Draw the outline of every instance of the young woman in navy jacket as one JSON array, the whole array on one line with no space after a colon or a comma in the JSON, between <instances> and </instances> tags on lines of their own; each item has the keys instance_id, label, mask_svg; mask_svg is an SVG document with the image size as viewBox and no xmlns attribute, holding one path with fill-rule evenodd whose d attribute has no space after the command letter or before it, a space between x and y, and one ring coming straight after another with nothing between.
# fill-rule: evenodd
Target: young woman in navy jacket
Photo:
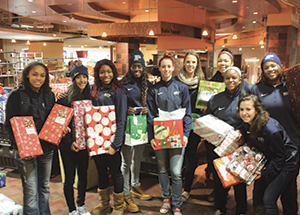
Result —
<instances>
[{"instance_id":1,"label":"young woman in navy jacket","mask_svg":"<svg viewBox=\"0 0 300 215\"><path fill-rule=\"evenodd\" d=\"M122 87L117 78L118 74L115 66L111 60L104 59L97 62L94 68L94 82L92 93L92 104L95 106L99 106L114 105L116 113L116 123L117 127L114 140L107 148L108 152L104 154L93 156L97 168L98 176L98 183L99 189L98 189L100 204L91 211L91 214L98 214L110 210L109 199L109 180L107 167L109 168L114 184L114 190L113 194L114 206L112 214L115 215L123 214L124 209L123 208L124 197L123 186L124 185L123 178L120 167L121 167L121 161L120 148L124 141L126 122L127 103L127 99Z\"/></svg>"},{"instance_id":2,"label":"young woman in navy jacket","mask_svg":"<svg viewBox=\"0 0 300 215\"><path fill-rule=\"evenodd\" d=\"M89 158L87 148L81 151L75 139L74 130L73 130L65 136L62 140L59 146L62 158L64 169L65 174L64 191L65 198L69 209L69 215L88 215L90 214L87 210L84 204L85 202L85 197L87 182L87 176L88 160ZM91 99L90 86L88 80L88 69L82 65L77 66L73 66L70 70L70 75L72 79L72 83L69 87L66 93L66 97L58 100L57 103L65 106L72 107L73 101L87 100ZM76 170L77 170L78 179L77 188L78 189L77 196L77 209L76 207L74 197L74 190L73 186L75 178ZM73 128L74 118L70 124L69 128Z\"/></svg>"},{"instance_id":3,"label":"young woman in navy jacket","mask_svg":"<svg viewBox=\"0 0 300 215\"><path fill-rule=\"evenodd\" d=\"M174 61L172 57L165 54L159 61L159 69L161 73L161 81L156 84L148 90L148 99L147 103L149 108L148 115L148 137L153 148L155 149L156 145L154 138L153 123L153 119L158 116L158 109L170 112L181 108L185 108L186 112L183 118L184 135L183 142L185 146L188 142L188 138L190 133L192 121L191 116L191 108L189 92L187 86L181 82L177 81L172 77L172 73L174 70ZM182 201L181 197L182 191L182 181L181 172L184 156L184 149L176 148L174 149L166 149L156 150L155 153L158 165L159 179L160 184L164 201L160 209L160 213L167 213L172 205L173 215L181 215L181 207ZM170 182L168 174L168 162L170 168L172 179L172 201L170 201L171 192L170 187Z\"/></svg>"},{"instance_id":4,"label":"young woman in navy jacket","mask_svg":"<svg viewBox=\"0 0 300 215\"><path fill-rule=\"evenodd\" d=\"M289 94L287 91L286 84L283 80L282 73L282 65L278 56L274 53L270 52L264 56L261 62L261 67L262 71L259 83L253 85L251 89L251 93L259 97L263 106L265 110L269 112L270 116L277 120L284 128L287 133L291 139L292 143L299 148L300 146L300 124L295 117L292 110L291 105L289 98ZM286 198L284 194L281 198L284 210L284 213L291 211L293 215L298 209L297 198L287 195ZM297 192L297 177L294 176L292 186L295 192ZM295 204L292 208L290 204L292 202Z\"/></svg>"},{"instance_id":5,"label":"young woman in navy jacket","mask_svg":"<svg viewBox=\"0 0 300 215\"><path fill-rule=\"evenodd\" d=\"M236 115L237 111L238 103L239 98L248 93L245 83L240 70L236 67L228 67L224 72L224 81L226 86L226 90L213 96L209 101L207 107L206 114L212 114L230 125L234 127L235 130L239 130L243 126L243 121ZM225 189L222 184L215 169L213 167L213 176L215 196L215 207L217 208L217 212L214 214L227 214L227 208L226 208L228 192L230 188ZM246 183L241 183L234 186L236 206L236 214L246 214L247 210L247 204ZM215 147L211 144L206 144L208 145L207 149L209 154L210 154L208 162L211 162L215 159L220 157L213 151Z\"/></svg>"},{"instance_id":6,"label":"young woman in navy jacket","mask_svg":"<svg viewBox=\"0 0 300 215\"><path fill-rule=\"evenodd\" d=\"M265 167L261 172L257 172L258 176L255 180L253 194L254 215L263 215L266 213L269 215L275 215L279 214L277 204L277 200L281 194L283 204L283 208L284 214L297 214L297 193L294 189L293 182L294 178L298 176L299 160L299 155L298 148L278 121L270 117L268 112L264 110L259 98L255 95L250 94L241 98L238 106L239 115L245 123L243 131L244 140L251 146L253 146L263 152L267 159L267 163Z\"/></svg>"}]
</instances>

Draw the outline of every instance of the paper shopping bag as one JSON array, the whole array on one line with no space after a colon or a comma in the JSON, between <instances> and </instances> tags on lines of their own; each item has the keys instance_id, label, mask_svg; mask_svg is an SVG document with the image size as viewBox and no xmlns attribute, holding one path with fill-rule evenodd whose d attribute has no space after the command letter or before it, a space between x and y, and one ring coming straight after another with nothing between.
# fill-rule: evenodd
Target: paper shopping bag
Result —
<instances>
[{"instance_id":1,"label":"paper shopping bag","mask_svg":"<svg viewBox=\"0 0 300 215\"><path fill-rule=\"evenodd\" d=\"M125 145L132 146L148 143L147 123L147 116L145 115L136 115L132 116L127 116L126 130L125 139Z\"/></svg>"}]
</instances>

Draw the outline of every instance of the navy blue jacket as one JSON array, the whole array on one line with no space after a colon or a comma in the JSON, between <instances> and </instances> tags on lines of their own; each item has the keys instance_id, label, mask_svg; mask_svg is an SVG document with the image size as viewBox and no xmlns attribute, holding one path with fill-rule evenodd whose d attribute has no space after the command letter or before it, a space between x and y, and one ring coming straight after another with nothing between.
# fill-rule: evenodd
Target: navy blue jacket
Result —
<instances>
[{"instance_id":1,"label":"navy blue jacket","mask_svg":"<svg viewBox=\"0 0 300 215\"><path fill-rule=\"evenodd\" d=\"M244 123L243 132L244 137L245 141L259 150L266 156L267 162L266 167L262 170L261 175L264 180L269 183L283 170L294 171L299 165L299 158L297 146L293 144L287 133L277 120L270 117L269 121L263 129L261 133L258 137L254 139L250 137L249 126L249 124Z\"/></svg>"},{"instance_id":2,"label":"navy blue jacket","mask_svg":"<svg viewBox=\"0 0 300 215\"><path fill-rule=\"evenodd\" d=\"M235 128L235 130L239 130L242 127L243 123L242 119L239 117L237 115L239 96L239 88L233 95L229 94L226 90L213 96L208 102L207 107L206 113L208 114L212 114Z\"/></svg>"},{"instance_id":3,"label":"navy blue jacket","mask_svg":"<svg viewBox=\"0 0 300 215\"><path fill-rule=\"evenodd\" d=\"M111 147L118 151L120 147L121 147L124 141L125 131L126 126L127 108L127 99L125 94L123 90L119 88L118 89L118 93L111 91L111 86L101 89L96 100L94 98L91 103L95 106L100 106L113 105L115 106L116 116L116 121L117 127L115 135L115 139L111 145Z\"/></svg>"},{"instance_id":4,"label":"navy blue jacket","mask_svg":"<svg viewBox=\"0 0 300 215\"><path fill-rule=\"evenodd\" d=\"M148 93L148 97L147 102L149 110L148 111L148 137L150 141L154 138L153 123L153 119L158 116L158 109L170 112L182 108L186 108L186 113L183 119L183 124L184 136L189 137L192 122L191 113L191 106L188 88L186 85L179 81L176 81L173 77L167 82L162 80L153 86L149 88Z\"/></svg>"},{"instance_id":5,"label":"navy blue jacket","mask_svg":"<svg viewBox=\"0 0 300 215\"><path fill-rule=\"evenodd\" d=\"M300 147L300 131L299 127L300 127L299 123L293 114L289 98L289 94L287 91L285 81L275 87L267 83L260 83L253 85L251 89L251 93L258 96L261 100L264 109L268 111L271 117L275 118L284 128L288 134L292 141L296 146Z\"/></svg>"}]
</instances>

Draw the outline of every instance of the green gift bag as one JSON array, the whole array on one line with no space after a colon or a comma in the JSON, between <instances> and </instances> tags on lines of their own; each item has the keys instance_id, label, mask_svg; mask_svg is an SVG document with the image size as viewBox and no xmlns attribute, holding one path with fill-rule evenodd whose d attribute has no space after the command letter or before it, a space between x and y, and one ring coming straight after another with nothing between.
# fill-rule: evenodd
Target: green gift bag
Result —
<instances>
[{"instance_id":1,"label":"green gift bag","mask_svg":"<svg viewBox=\"0 0 300 215\"><path fill-rule=\"evenodd\" d=\"M132 116L127 116L126 130L125 139L125 145L132 146L148 143L147 123L147 116L145 115L136 115Z\"/></svg>"},{"instance_id":2,"label":"green gift bag","mask_svg":"<svg viewBox=\"0 0 300 215\"><path fill-rule=\"evenodd\" d=\"M205 107L206 107L207 103L212 96L221 92L225 90L225 83L208 81L200 80L198 93L196 103L195 108L201 109Z\"/></svg>"}]
</instances>

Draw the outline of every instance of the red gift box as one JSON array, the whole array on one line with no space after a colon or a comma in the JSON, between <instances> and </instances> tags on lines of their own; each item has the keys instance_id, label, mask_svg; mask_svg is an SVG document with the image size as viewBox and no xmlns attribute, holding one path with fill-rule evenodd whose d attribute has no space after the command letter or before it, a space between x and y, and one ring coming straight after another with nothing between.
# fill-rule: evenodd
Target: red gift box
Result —
<instances>
[{"instance_id":1,"label":"red gift box","mask_svg":"<svg viewBox=\"0 0 300 215\"><path fill-rule=\"evenodd\" d=\"M62 129L68 126L72 118L74 113L73 109L62 105L56 104L55 104L50 113L39 134L39 138L43 140L51 143L56 145L60 145L59 144L63 136L63 131Z\"/></svg>"},{"instance_id":2,"label":"red gift box","mask_svg":"<svg viewBox=\"0 0 300 215\"><path fill-rule=\"evenodd\" d=\"M232 174L226 170L226 166L232 159L233 158L233 154L230 154L230 155L220 158L213 160L213 163L219 177L222 184L224 188L229 188L227 187L233 186L242 182L242 180L238 177Z\"/></svg>"},{"instance_id":3,"label":"red gift box","mask_svg":"<svg viewBox=\"0 0 300 215\"><path fill-rule=\"evenodd\" d=\"M294 113L294 114L300 123L300 64L298 64L292 67L282 71L284 80L285 80L287 86L287 90L289 93L289 97L291 104L292 109Z\"/></svg>"},{"instance_id":4,"label":"red gift box","mask_svg":"<svg viewBox=\"0 0 300 215\"><path fill-rule=\"evenodd\" d=\"M154 124L153 122L154 130L154 137L156 145L156 149L155 150L161 149L178 148L184 148L183 137L183 121L182 119L178 119L162 120L158 118L154 118Z\"/></svg>"},{"instance_id":5,"label":"red gift box","mask_svg":"<svg viewBox=\"0 0 300 215\"><path fill-rule=\"evenodd\" d=\"M15 139L19 153L21 159L23 159L27 157L34 156L42 155L43 151L41 145L35 126L32 116L27 116L23 117L14 117L10 119L11 126L14 134Z\"/></svg>"},{"instance_id":6,"label":"red gift box","mask_svg":"<svg viewBox=\"0 0 300 215\"><path fill-rule=\"evenodd\" d=\"M80 150L82 150L86 148L87 137L86 132L85 119L84 121L85 113L85 108L87 107L91 107L92 105L92 104L91 100L80 100L82 101L77 101L73 102L74 116L74 127L73 125L74 131L74 135L75 141L78 146Z\"/></svg>"},{"instance_id":7,"label":"red gift box","mask_svg":"<svg viewBox=\"0 0 300 215\"><path fill-rule=\"evenodd\" d=\"M56 97L57 93L63 91L61 92L66 92L68 88L68 84L66 83L50 83L50 87L52 88L52 91Z\"/></svg>"},{"instance_id":8,"label":"red gift box","mask_svg":"<svg viewBox=\"0 0 300 215\"><path fill-rule=\"evenodd\" d=\"M115 106L111 105L109 106L90 106L85 108L85 113L86 133L88 138L87 141L87 147L89 151L89 156L93 156L106 153L108 151L104 149L112 144L114 140L116 129L116 123Z\"/></svg>"}]
</instances>

